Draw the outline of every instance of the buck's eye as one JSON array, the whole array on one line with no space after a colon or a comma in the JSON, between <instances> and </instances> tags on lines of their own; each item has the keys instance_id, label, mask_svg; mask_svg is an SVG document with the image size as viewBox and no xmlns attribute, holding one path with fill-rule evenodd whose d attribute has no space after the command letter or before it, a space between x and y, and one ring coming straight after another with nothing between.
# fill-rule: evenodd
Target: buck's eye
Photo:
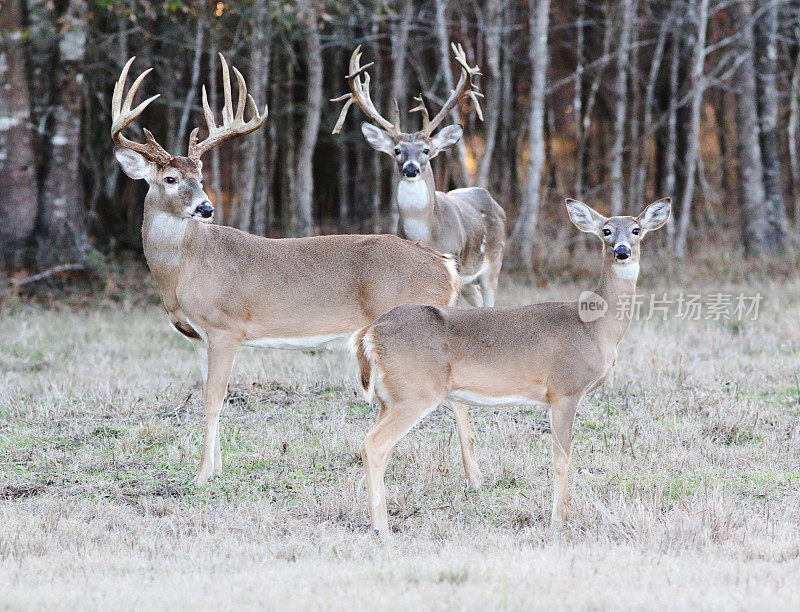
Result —
<instances>
[{"instance_id":1,"label":"buck's eye","mask_svg":"<svg viewBox=\"0 0 800 612\"><path fill-rule=\"evenodd\" d=\"M610 229L606 228L604 228L603 231L603 235L606 236L610 236L612 232L611 231Z\"/></svg>"},{"instance_id":2,"label":"buck's eye","mask_svg":"<svg viewBox=\"0 0 800 612\"><path fill-rule=\"evenodd\" d=\"M637 227L633 229L632 232L635 235L639 235L640 231L640 228Z\"/></svg>"},{"instance_id":3,"label":"buck's eye","mask_svg":"<svg viewBox=\"0 0 800 612\"><path fill-rule=\"evenodd\" d=\"M430 149L429 148L425 148L424 150L423 148L423 153L426 155L428 155L430 151Z\"/></svg>"},{"instance_id":4,"label":"buck's eye","mask_svg":"<svg viewBox=\"0 0 800 612\"><path fill-rule=\"evenodd\" d=\"M398 148L395 148L394 151L395 155L399 155L401 154L401 150L398 146Z\"/></svg>"},{"instance_id":5,"label":"buck's eye","mask_svg":"<svg viewBox=\"0 0 800 612\"><path fill-rule=\"evenodd\" d=\"M164 178L164 181L168 184L175 184L176 182L176 178L172 176L168 176Z\"/></svg>"}]
</instances>

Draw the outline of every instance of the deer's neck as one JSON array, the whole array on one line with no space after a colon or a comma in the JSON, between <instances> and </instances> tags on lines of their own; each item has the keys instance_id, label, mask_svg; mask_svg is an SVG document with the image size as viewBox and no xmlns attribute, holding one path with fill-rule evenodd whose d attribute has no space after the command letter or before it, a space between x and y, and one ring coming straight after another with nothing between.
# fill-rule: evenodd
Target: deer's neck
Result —
<instances>
[{"instance_id":1,"label":"deer's neck","mask_svg":"<svg viewBox=\"0 0 800 612\"><path fill-rule=\"evenodd\" d=\"M427 243L431 242L435 231L436 209L436 196L433 172L428 164L420 178L412 180L401 177L398 184L397 193L397 201L400 225L406 238L410 240L420 240Z\"/></svg>"},{"instance_id":2,"label":"deer's neck","mask_svg":"<svg viewBox=\"0 0 800 612\"><path fill-rule=\"evenodd\" d=\"M166 308L171 310L185 249L186 239L192 222L188 219L183 219L159 209L157 202L149 201L149 196L145 201L142 235L144 252L148 265L158 284Z\"/></svg>"},{"instance_id":3,"label":"deer's neck","mask_svg":"<svg viewBox=\"0 0 800 612\"><path fill-rule=\"evenodd\" d=\"M617 263L610 248L603 245L603 267L596 293L605 300L608 306L604 316L591 324L599 335L609 342L616 344L622 339L631 321L636 310L636 287L639 271L639 261L623 264Z\"/></svg>"}]
</instances>

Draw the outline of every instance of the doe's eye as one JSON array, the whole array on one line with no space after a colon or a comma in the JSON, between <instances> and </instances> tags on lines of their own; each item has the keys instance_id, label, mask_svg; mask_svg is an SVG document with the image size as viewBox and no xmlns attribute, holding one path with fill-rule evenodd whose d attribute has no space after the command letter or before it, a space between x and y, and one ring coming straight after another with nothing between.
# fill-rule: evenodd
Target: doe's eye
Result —
<instances>
[{"instance_id":1,"label":"doe's eye","mask_svg":"<svg viewBox=\"0 0 800 612\"><path fill-rule=\"evenodd\" d=\"M603 235L606 236L610 236L612 232L611 231L610 229L606 228L604 228L603 231Z\"/></svg>"},{"instance_id":2,"label":"doe's eye","mask_svg":"<svg viewBox=\"0 0 800 612\"><path fill-rule=\"evenodd\" d=\"M164 181L168 184L172 184L176 183L176 178L172 176L168 176L164 178Z\"/></svg>"},{"instance_id":3,"label":"doe's eye","mask_svg":"<svg viewBox=\"0 0 800 612\"><path fill-rule=\"evenodd\" d=\"M395 148L394 151L395 155L399 155L401 154L401 150L398 146L398 148Z\"/></svg>"},{"instance_id":4,"label":"doe's eye","mask_svg":"<svg viewBox=\"0 0 800 612\"><path fill-rule=\"evenodd\" d=\"M430 149L429 148L425 148L424 150L423 148L423 152L426 156L427 155L430 153Z\"/></svg>"},{"instance_id":5,"label":"doe's eye","mask_svg":"<svg viewBox=\"0 0 800 612\"><path fill-rule=\"evenodd\" d=\"M640 233L640 228L637 227L632 230L632 233L635 235L639 235Z\"/></svg>"}]
</instances>

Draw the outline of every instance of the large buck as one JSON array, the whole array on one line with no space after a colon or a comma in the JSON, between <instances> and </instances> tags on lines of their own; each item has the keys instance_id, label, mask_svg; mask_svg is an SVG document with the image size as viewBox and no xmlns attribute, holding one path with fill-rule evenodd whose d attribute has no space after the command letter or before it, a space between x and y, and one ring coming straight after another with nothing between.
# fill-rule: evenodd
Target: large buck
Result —
<instances>
[{"instance_id":1,"label":"large buck","mask_svg":"<svg viewBox=\"0 0 800 612\"><path fill-rule=\"evenodd\" d=\"M566 519L568 496L567 475L574 417L581 399L606 381L617 360L617 348L631 321L632 308L620 308L634 298L639 268L640 240L649 232L660 228L669 218L672 201L668 198L651 203L638 217L622 216L607 218L580 202L568 199L566 203L572 222L582 231L598 235L603 242L601 279L595 292L585 292L579 301L542 303L512 308L464 309L417 305L399 306L354 335L351 342L359 364L362 387L377 398L382 408L376 425L366 436L362 448L373 530L382 535L389 533L384 481L386 465L398 441L443 399L450 398L471 404L492 406L546 403L550 406L555 475L552 521L558 524Z\"/></svg>"},{"instance_id":2,"label":"large buck","mask_svg":"<svg viewBox=\"0 0 800 612\"><path fill-rule=\"evenodd\" d=\"M267 119L267 108L260 114L240 72L234 68L239 90L237 107L233 106L228 65L220 54L223 74L224 102L221 126L217 126L203 87L202 101L209 135L199 142L197 128L192 131L187 156L174 156L161 147L145 128L146 143L132 141L121 134L158 95L151 97L131 110L136 91L152 68L140 74L123 100L125 82L134 57L126 63L113 92L111 133L117 159L128 177L147 180L149 189L145 199L142 232L145 257L160 289L162 302L175 329L194 342L200 354L204 377L203 396L206 418L202 458L194 483L202 483L221 470L219 417L235 355L239 346L309 348L348 336L392 308L402 303L453 304L461 287L453 258L391 235L365 236L328 236L294 239L269 239L210 223L214 209L202 187L202 155L217 145L260 128ZM455 412L459 431L471 439L467 412ZM245 106L248 99L253 117L245 121Z\"/></svg>"},{"instance_id":3,"label":"large buck","mask_svg":"<svg viewBox=\"0 0 800 612\"><path fill-rule=\"evenodd\" d=\"M371 99L369 90L370 76L366 71L373 63L360 66L360 45L352 54L346 79L352 91L331 101L346 101L332 133L340 133L350 106L355 103L375 125L365 122L361 125L362 133L373 148L394 157L398 169L396 194L399 217L398 235L409 240L420 241L443 253L453 254L458 261L464 297L474 305L493 306L503 259L503 251L506 239L505 212L484 188L461 188L444 193L436 190L430 160L459 141L463 132L461 124L449 125L433 135L437 128L462 99L470 98L481 118L477 87L472 79L480 73L478 67L469 67L462 47L452 44L455 58L461 69L461 76L456 87L435 117L430 119L422 95L415 99L420 104L411 111L421 113L423 122L422 129L412 133L402 133L398 106L394 102L394 120L390 121L381 116Z\"/></svg>"}]
</instances>

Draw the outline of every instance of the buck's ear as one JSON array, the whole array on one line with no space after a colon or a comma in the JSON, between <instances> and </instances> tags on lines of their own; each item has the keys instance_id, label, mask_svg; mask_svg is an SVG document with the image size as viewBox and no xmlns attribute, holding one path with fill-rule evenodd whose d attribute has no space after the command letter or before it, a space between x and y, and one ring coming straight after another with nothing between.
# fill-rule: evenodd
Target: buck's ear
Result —
<instances>
[{"instance_id":1,"label":"buck's ear","mask_svg":"<svg viewBox=\"0 0 800 612\"><path fill-rule=\"evenodd\" d=\"M646 233L660 228L669 220L671 213L671 198L667 197L656 201L647 206L637 218L638 221L643 231L642 236Z\"/></svg>"},{"instance_id":2,"label":"buck's ear","mask_svg":"<svg viewBox=\"0 0 800 612\"><path fill-rule=\"evenodd\" d=\"M152 168L152 164L142 155L132 150L124 148L115 148L114 153L116 158L126 175L135 180L141 179L145 179L150 175Z\"/></svg>"},{"instance_id":3,"label":"buck's ear","mask_svg":"<svg viewBox=\"0 0 800 612\"><path fill-rule=\"evenodd\" d=\"M383 130L367 122L361 122L361 131L368 143L376 150L386 153L390 155L394 155L394 145L391 136Z\"/></svg>"},{"instance_id":4,"label":"buck's ear","mask_svg":"<svg viewBox=\"0 0 800 612\"><path fill-rule=\"evenodd\" d=\"M581 202L571 199L566 199L565 202L570 217L574 225L583 232L599 234L602 227L608 219L593 209Z\"/></svg>"},{"instance_id":5,"label":"buck's ear","mask_svg":"<svg viewBox=\"0 0 800 612\"><path fill-rule=\"evenodd\" d=\"M439 153L452 147L461 139L463 132L463 127L458 124L454 124L441 129L431 140L431 152L429 156L431 159Z\"/></svg>"}]
</instances>

